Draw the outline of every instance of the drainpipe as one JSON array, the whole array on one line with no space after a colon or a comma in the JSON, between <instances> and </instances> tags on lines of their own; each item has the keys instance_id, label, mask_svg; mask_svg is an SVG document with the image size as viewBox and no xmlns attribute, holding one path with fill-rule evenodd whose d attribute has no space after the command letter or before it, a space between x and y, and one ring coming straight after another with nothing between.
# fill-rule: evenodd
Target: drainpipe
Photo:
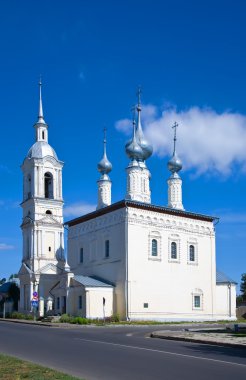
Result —
<instances>
[{"instance_id":1,"label":"drainpipe","mask_svg":"<svg viewBox=\"0 0 246 380\"><path fill-rule=\"evenodd\" d=\"M128 209L126 206L125 224L125 266L126 270L125 275L125 298L126 314L126 318L127 322L129 320L129 316L128 295Z\"/></svg>"}]
</instances>

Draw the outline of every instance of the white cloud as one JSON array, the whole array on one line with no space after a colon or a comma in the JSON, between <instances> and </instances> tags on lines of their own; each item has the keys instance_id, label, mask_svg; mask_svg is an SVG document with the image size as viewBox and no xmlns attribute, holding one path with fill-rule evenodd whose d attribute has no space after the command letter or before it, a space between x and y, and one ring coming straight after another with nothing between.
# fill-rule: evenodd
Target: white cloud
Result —
<instances>
[{"instance_id":1,"label":"white cloud","mask_svg":"<svg viewBox=\"0 0 246 380\"><path fill-rule=\"evenodd\" d=\"M4 243L0 243L0 251L11 250L15 248L13 247L15 246L11 245Z\"/></svg>"},{"instance_id":2,"label":"white cloud","mask_svg":"<svg viewBox=\"0 0 246 380\"><path fill-rule=\"evenodd\" d=\"M78 217L96 210L96 206L95 204L91 204L80 202L77 203L74 203L69 205L64 208L64 216L73 217Z\"/></svg>"},{"instance_id":3,"label":"white cloud","mask_svg":"<svg viewBox=\"0 0 246 380\"><path fill-rule=\"evenodd\" d=\"M183 111L179 111L174 107L169 107L162 111L153 105L143 106L143 125L146 135L151 141L154 147L154 153L160 157L170 156L173 145L172 141L173 137L173 131L171 127L175 121L179 123L177 135L178 139L177 144L177 150L179 155L183 162L184 169L191 169L195 170L196 174L211 173L219 173L225 175L230 175L233 164L237 163L241 166L242 170L246 171L246 116L238 113L234 113L227 111L219 113L209 108L192 107ZM126 134L131 130L131 121L126 119L116 122L116 128Z\"/></svg>"}]
</instances>

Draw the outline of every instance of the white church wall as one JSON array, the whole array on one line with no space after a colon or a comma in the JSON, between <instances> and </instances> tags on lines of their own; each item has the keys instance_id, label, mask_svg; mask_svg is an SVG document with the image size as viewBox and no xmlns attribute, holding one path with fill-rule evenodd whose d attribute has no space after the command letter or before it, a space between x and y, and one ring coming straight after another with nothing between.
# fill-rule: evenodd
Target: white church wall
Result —
<instances>
[{"instance_id":1,"label":"white church wall","mask_svg":"<svg viewBox=\"0 0 246 380\"><path fill-rule=\"evenodd\" d=\"M216 310L218 318L219 319L223 320L224 319L228 320L230 319L235 320L236 318L236 288L235 284L217 284L216 287Z\"/></svg>"},{"instance_id":2,"label":"white church wall","mask_svg":"<svg viewBox=\"0 0 246 380\"><path fill-rule=\"evenodd\" d=\"M125 318L125 254L126 250L125 237L125 223L124 210L117 210L107 214L103 215L76 225L69 228L68 239L68 262L72 271L76 274L82 274L88 276L96 276L111 283L116 285L114 292L114 308L113 313L118 313ZM109 256L106 258L105 245L106 240L109 240ZM80 263L80 251L83 247L83 263Z\"/></svg>"},{"instance_id":3,"label":"white church wall","mask_svg":"<svg viewBox=\"0 0 246 380\"><path fill-rule=\"evenodd\" d=\"M105 317L109 317L113 315L113 288L105 288L101 287L103 288L86 288L86 317L89 318L97 318L101 319ZM105 306L103 306L103 297L105 300Z\"/></svg>"},{"instance_id":4,"label":"white church wall","mask_svg":"<svg viewBox=\"0 0 246 380\"><path fill-rule=\"evenodd\" d=\"M129 319L185 319L189 320L202 319L215 319L215 264L214 231L212 222L206 222L143 210L129 209L128 252L128 260L129 264L128 277ZM196 258L193 263L188 260L188 253L189 242L194 245ZM158 253L155 257L151 256L151 238L157 239ZM171 241L177 242L177 259L171 259ZM194 302L195 296L200 297L200 307L195 307Z\"/></svg>"}]
</instances>

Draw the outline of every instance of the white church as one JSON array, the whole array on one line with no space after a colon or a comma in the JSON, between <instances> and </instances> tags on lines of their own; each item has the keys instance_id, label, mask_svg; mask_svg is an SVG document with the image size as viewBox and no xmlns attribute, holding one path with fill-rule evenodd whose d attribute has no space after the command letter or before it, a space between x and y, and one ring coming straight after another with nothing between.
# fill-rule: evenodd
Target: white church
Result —
<instances>
[{"instance_id":1,"label":"white church","mask_svg":"<svg viewBox=\"0 0 246 380\"><path fill-rule=\"evenodd\" d=\"M112 166L107 157L105 135L103 157L97 166L101 176L98 181L98 198L97 207L95 211L64 223L63 218L62 172L63 162L59 160L54 150L48 143L48 126L44 120L40 81L39 113L35 128L35 142L27 154L22 165L23 179L23 217L21 226L23 235L23 252L22 263L19 273L21 294L20 299L20 312L30 313L33 293L37 291L39 299L38 308L39 315L43 317L46 313L57 315L65 313L90 318L102 318L117 314L124 320L190 321L203 320L236 320L236 283L224 274L216 270L215 226L219 219L212 216L186 211L183 206L182 193L182 181L178 173L182 168L182 164L176 153L176 122L174 126L174 146L173 155L167 164L171 174L167 182L168 206L159 206L151 204L150 175L146 161L151 157L153 149L145 137L142 129L140 95L136 109L137 113L137 123L133 120L133 136L124 148L130 161L126 169L126 190L125 199L111 204L111 181L109 176ZM64 228L68 230L67 254L64 251Z\"/></svg>"}]
</instances>

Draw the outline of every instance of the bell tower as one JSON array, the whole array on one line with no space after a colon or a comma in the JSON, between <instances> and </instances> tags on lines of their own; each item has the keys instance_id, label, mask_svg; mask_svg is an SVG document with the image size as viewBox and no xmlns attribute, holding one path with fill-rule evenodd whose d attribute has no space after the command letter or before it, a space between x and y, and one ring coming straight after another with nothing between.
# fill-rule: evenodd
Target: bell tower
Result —
<instances>
[{"instance_id":1,"label":"bell tower","mask_svg":"<svg viewBox=\"0 0 246 380\"><path fill-rule=\"evenodd\" d=\"M23 217L21 226L23 237L23 247L22 266L19 273L21 285L21 295L20 306L21 310L26 311L30 310L30 302L34 290L38 292L45 302L49 296L49 290L57 280L57 274L61 272L65 262L64 257L64 238L63 215L62 180L62 174L63 162L59 160L54 150L48 143L48 126L44 119L42 101L42 84L40 80L39 85L39 108L38 119L34 126L35 130L35 142L30 149L22 165L23 179L23 200L21 204L23 211Z\"/></svg>"}]
</instances>

